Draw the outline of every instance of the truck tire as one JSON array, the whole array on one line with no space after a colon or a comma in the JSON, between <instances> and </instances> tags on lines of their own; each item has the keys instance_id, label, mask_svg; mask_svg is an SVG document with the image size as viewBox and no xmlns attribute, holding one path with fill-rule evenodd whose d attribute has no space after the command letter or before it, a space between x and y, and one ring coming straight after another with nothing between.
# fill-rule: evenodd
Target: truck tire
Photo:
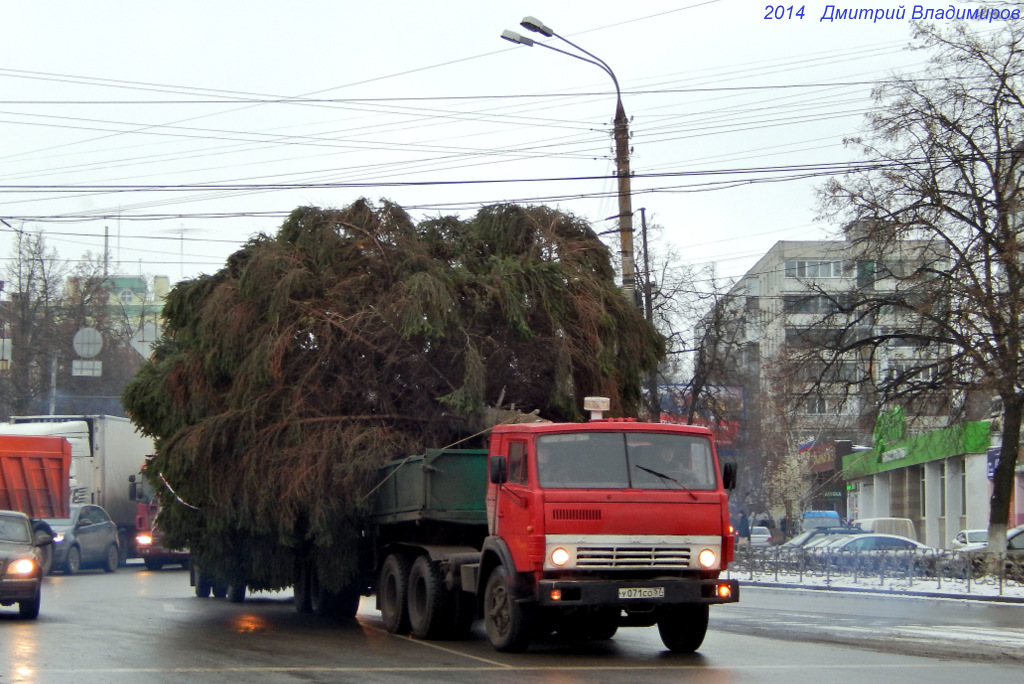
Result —
<instances>
[{"instance_id":1,"label":"truck tire","mask_svg":"<svg viewBox=\"0 0 1024 684\"><path fill-rule=\"evenodd\" d=\"M229 589L229 587L227 583L220 580L208 579L211 584L212 593L215 598L222 598L226 597Z\"/></svg>"},{"instance_id":2,"label":"truck tire","mask_svg":"<svg viewBox=\"0 0 1024 684\"><path fill-rule=\"evenodd\" d=\"M407 599L410 564L406 556L394 553L387 556L381 568L378 587L378 597L380 609L384 625L389 633L398 634L407 634L411 628L409 620Z\"/></svg>"},{"instance_id":3,"label":"truck tire","mask_svg":"<svg viewBox=\"0 0 1024 684\"><path fill-rule=\"evenodd\" d=\"M522 652L528 647L533 635L533 628L536 612L536 605L518 602L513 593L509 576L505 567L499 565L491 572L486 585L484 597L484 620L488 637L493 647L500 652Z\"/></svg>"},{"instance_id":4,"label":"truck tire","mask_svg":"<svg viewBox=\"0 0 1024 684\"><path fill-rule=\"evenodd\" d=\"M160 558L147 557L143 560L145 568L151 571L158 571L162 569L164 565L164 561Z\"/></svg>"},{"instance_id":5,"label":"truck tire","mask_svg":"<svg viewBox=\"0 0 1024 684\"><path fill-rule=\"evenodd\" d=\"M103 570L108 573L115 573L119 566L119 553L118 548L115 544L111 544L107 548Z\"/></svg>"},{"instance_id":6,"label":"truck tire","mask_svg":"<svg viewBox=\"0 0 1024 684\"><path fill-rule=\"evenodd\" d=\"M410 627L415 636L422 639L441 639L450 637L454 629L454 598L445 585L443 574L434 562L426 555L420 555L414 561L409 572L408 589L408 608Z\"/></svg>"},{"instance_id":7,"label":"truck tire","mask_svg":"<svg viewBox=\"0 0 1024 684\"><path fill-rule=\"evenodd\" d=\"M76 546L72 546L68 551L67 557L64 564L64 574L69 575L77 574L81 568L81 554L80 549Z\"/></svg>"},{"instance_id":8,"label":"truck tire","mask_svg":"<svg viewBox=\"0 0 1024 684\"><path fill-rule=\"evenodd\" d=\"M245 583L232 583L227 586L226 597L230 603L243 603L246 593L246 587Z\"/></svg>"},{"instance_id":9,"label":"truck tire","mask_svg":"<svg viewBox=\"0 0 1024 684\"><path fill-rule=\"evenodd\" d=\"M41 601L41 586L37 586L34 598L27 600L23 600L18 602L19 612L19 617L27 619L35 619L39 616ZM41 576L40 581L41 584Z\"/></svg>"},{"instance_id":10,"label":"truck tire","mask_svg":"<svg viewBox=\"0 0 1024 684\"><path fill-rule=\"evenodd\" d=\"M295 565L295 583L293 588L294 594L294 600L296 611L301 614L309 614L313 612L312 607L310 587L310 577L312 570L312 562L304 558L296 558Z\"/></svg>"},{"instance_id":11,"label":"truck tire","mask_svg":"<svg viewBox=\"0 0 1024 684\"><path fill-rule=\"evenodd\" d=\"M337 598L335 616L344 619L352 619L356 617L361 599L361 594L359 590L353 587L348 587L341 592Z\"/></svg>"},{"instance_id":12,"label":"truck tire","mask_svg":"<svg viewBox=\"0 0 1024 684\"><path fill-rule=\"evenodd\" d=\"M658 623L659 633L664 644L670 651L678 653L691 653L697 651L705 638L708 624L709 608L707 604L682 604L673 606L665 606L661 608Z\"/></svg>"},{"instance_id":13,"label":"truck tire","mask_svg":"<svg viewBox=\"0 0 1024 684\"><path fill-rule=\"evenodd\" d=\"M195 573L194 580L194 588L196 597L201 598L207 598L211 595L212 585L208 578L201 573Z\"/></svg>"}]
</instances>

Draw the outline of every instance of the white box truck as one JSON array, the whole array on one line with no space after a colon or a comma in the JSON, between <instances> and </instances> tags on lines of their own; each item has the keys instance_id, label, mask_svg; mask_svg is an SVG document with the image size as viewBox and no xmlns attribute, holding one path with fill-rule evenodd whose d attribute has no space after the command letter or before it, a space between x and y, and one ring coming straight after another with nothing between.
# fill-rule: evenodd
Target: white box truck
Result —
<instances>
[{"instance_id":1,"label":"white box truck","mask_svg":"<svg viewBox=\"0 0 1024 684\"><path fill-rule=\"evenodd\" d=\"M0 434L13 435L39 435L65 437L71 443L70 492L69 500L72 505L90 503L98 505L106 510L118 527L122 565L128 557L135 556L134 541L137 507L137 503L130 498L128 488L129 476L136 474L148 456L154 453L154 440L139 433L128 418L109 415L43 415L39 416L13 416L8 423L0 423Z\"/></svg>"}]
</instances>

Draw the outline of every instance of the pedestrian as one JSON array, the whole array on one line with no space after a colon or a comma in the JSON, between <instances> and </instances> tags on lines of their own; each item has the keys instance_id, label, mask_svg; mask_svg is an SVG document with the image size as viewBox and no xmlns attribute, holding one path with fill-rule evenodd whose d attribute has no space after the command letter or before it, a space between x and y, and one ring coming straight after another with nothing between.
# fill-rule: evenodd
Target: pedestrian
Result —
<instances>
[{"instance_id":1,"label":"pedestrian","mask_svg":"<svg viewBox=\"0 0 1024 684\"><path fill-rule=\"evenodd\" d=\"M749 521L744 511L741 511L738 523L738 534L740 538L740 542L750 544L750 528Z\"/></svg>"},{"instance_id":2,"label":"pedestrian","mask_svg":"<svg viewBox=\"0 0 1024 684\"><path fill-rule=\"evenodd\" d=\"M788 515L784 515L780 521L780 529L783 540L787 539L788 523Z\"/></svg>"}]
</instances>

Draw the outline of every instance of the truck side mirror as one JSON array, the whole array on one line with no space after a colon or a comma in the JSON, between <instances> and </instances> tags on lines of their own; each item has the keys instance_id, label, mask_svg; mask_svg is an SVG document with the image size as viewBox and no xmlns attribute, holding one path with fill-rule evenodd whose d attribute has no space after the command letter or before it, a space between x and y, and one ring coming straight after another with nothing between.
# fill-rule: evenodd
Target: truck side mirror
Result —
<instances>
[{"instance_id":1,"label":"truck side mirror","mask_svg":"<svg viewBox=\"0 0 1024 684\"><path fill-rule=\"evenodd\" d=\"M737 479L737 467L735 462L728 462L723 464L722 474L723 486L726 490L732 490L735 488Z\"/></svg>"},{"instance_id":2,"label":"truck side mirror","mask_svg":"<svg viewBox=\"0 0 1024 684\"><path fill-rule=\"evenodd\" d=\"M133 501L138 501L137 492L137 486L136 479L135 475L130 475L128 479L129 481L129 499Z\"/></svg>"},{"instance_id":3,"label":"truck side mirror","mask_svg":"<svg viewBox=\"0 0 1024 684\"><path fill-rule=\"evenodd\" d=\"M503 455L500 454L490 455L489 464L489 479L492 484L504 484L507 480L507 476L506 461Z\"/></svg>"}]
</instances>

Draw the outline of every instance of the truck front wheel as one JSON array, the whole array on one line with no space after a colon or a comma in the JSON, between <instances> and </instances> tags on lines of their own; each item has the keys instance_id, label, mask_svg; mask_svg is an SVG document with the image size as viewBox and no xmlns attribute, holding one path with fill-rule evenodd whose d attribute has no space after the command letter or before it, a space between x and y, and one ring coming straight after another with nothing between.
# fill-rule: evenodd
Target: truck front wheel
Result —
<instances>
[{"instance_id":1,"label":"truck front wheel","mask_svg":"<svg viewBox=\"0 0 1024 684\"><path fill-rule=\"evenodd\" d=\"M705 637L707 629L709 616L709 608L707 604L682 604L662 607L658 620L658 627L661 638L664 644L670 651L680 653L692 653L699 649Z\"/></svg>"},{"instance_id":2,"label":"truck front wheel","mask_svg":"<svg viewBox=\"0 0 1024 684\"><path fill-rule=\"evenodd\" d=\"M378 599L384 625L389 633L407 633L411 628L409 620L407 598L410 567L409 560L402 554L390 554L385 560L381 569L378 586Z\"/></svg>"},{"instance_id":3,"label":"truck front wheel","mask_svg":"<svg viewBox=\"0 0 1024 684\"><path fill-rule=\"evenodd\" d=\"M486 630L492 646L500 652L520 652L525 650L531 642L535 612L535 605L517 602L511 588L511 582L506 569L502 566L498 566L491 572L486 585L484 599L484 617Z\"/></svg>"}]
</instances>

